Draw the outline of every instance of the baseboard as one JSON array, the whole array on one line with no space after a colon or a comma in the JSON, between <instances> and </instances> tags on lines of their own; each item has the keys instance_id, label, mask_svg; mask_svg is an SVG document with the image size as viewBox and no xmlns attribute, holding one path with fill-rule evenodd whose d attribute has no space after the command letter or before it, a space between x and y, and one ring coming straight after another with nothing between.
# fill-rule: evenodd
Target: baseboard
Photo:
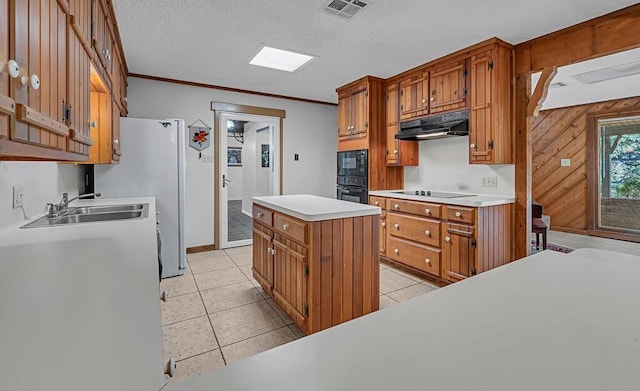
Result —
<instances>
[{"instance_id":1,"label":"baseboard","mask_svg":"<svg viewBox=\"0 0 640 391\"><path fill-rule=\"evenodd\" d=\"M209 245L205 245L201 246L190 247L186 249L187 254L197 253L202 252L212 251L215 249L213 244Z\"/></svg>"},{"instance_id":2,"label":"baseboard","mask_svg":"<svg viewBox=\"0 0 640 391\"><path fill-rule=\"evenodd\" d=\"M245 215L252 218L253 216L251 215L253 214L244 210L240 211Z\"/></svg>"}]
</instances>

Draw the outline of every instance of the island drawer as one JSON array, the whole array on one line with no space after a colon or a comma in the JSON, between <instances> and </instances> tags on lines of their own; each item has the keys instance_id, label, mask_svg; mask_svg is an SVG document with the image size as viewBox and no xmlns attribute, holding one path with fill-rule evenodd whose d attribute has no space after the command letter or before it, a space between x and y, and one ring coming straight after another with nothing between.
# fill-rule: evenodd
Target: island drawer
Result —
<instances>
[{"instance_id":1,"label":"island drawer","mask_svg":"<svg viewBox=\"0 0 640 391\"><path fill-rule=\"evenodd\" d=\"M387 209L391 211L401 212L413 214L426 217L437 218L441 218L441 205L432 203L394 199L388 199L387 204Z\"/></svg>"},{"instance_id":2,"label":"island drawer","mask_svg":"<svg viewBox=\"0 0 640 391\"><path fill-rule=\"evenodd\" d=\"M308 241L308 237L307 233L308 229L308 224L302 221L297 220L285 215L276 212L273 217L274 227L275 230L293 239L301 242L306 244Z\"/></svg>"},{"instance_id":3,"label":"island drawer","mask_svg":"<svg viewBox=\"0 0 640 391\"><path fill-rule=\"evenodd\" d=\"M475 222L474 216L475 208L462 207L460 206L450 205L446 207L446 214L447 220L470 224L474 224Z\"/></svg>"},{"instance_id":4,"label":"island drawer","mask_svg":"<svg viewBox=\"0 0 640 391\"><path fill-rule=\"evenodd\" d=\"M258 221L267 226L272 226L273 222L273 212L270 210L254 204L252 213L254 219Z\"/></svg>"},{"instance_id":5,"label":"island drawer","mask_svg":"<svg viewBox=\"0 0 640 391\"><path fill-rule=\"evenodd\" d=\"M389 212L387 215L387 227L390 235L405 239L410 240L437 247L440 247L440 221L419 217Z\"/></svg>"},{"instance_id":6,"label":"island drawer","mask_svg":"<svg viewBox=\"0 0 640 391\"><path fill-rule=\"evenodd\" d=\"M384 197L370 196L369 199L369 203L370 205L379 207L383 209L385 209L386 205L385 204L386 199Z\"/></svg>"},{"instance_id":7,"label":"island drawer","mask_svg":"<svg viewBox=\"0 0 640 391\"><path fill-rule=\"evenodd\" d=\"M439 276L440 274L440 265L441 249L430 247L390 236L388 235L387 256L392 259L425 272Z\"/></svg>"}]
</instances>

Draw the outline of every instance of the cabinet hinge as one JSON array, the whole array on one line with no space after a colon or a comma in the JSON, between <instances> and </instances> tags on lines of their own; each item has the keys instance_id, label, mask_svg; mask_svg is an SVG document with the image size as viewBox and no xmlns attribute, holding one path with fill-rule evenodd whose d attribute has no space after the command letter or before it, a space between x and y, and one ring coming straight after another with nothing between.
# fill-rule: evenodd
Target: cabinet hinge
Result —
<instances>
[{"instance_id":1,"label":"cabinet hinge","mask_svg":"<svg viewBox=\"0 0 640 391\"><path fill-rule=\"evenodd\" d=\"M386 94L386 99L388 102L389 98L389 94Z\"/></svg>"},{"instance_id":2,"label":"cabinet hinge","mask_svg":"<svg viewBox=\"0 0 640 391\"><path fill-rule=\"evenodd\" d=\"M400 111L403 111L403 106L401 103L400 107Z\"/></svg>"},{"instance_id":3,"label":"cabinet hinge","mask_svg":"<svg viewBox=\"0 0 640 391\"><path fill-rule=\"evenodd\" d=\"M365 122L365 127L368 127L368 122Z\"/></svg>"},{"instance_id":4,"label":"cabinet hinge","mask_svg":"<svg viewBox=\"0 0 640 391\"><path fill-rule=\"evenodd\" d=\"M488 69L492 70L494 67L494 65L493 61L489 61L488 64Z\"/></svg>"},{"instance_id":5,"label":"cabinet hinge","mask_svg":"<svg viewBox=\"0 0 640 391\"><path fill-rule=\"evenodd\" d=\"M95 22L92 21L90 27L90 31L92 39L94 36L95 38Z\"/></svg>"},{"instance_id":6,"label":"cabinet hinge","mask_svg":"<svg viewBox=\"0 0 640 391\"><path fill-rule=\"evenodd\" d=\"M400 90L400 96L403 96L403 90Z\"/></svg>"},{"instance_id":7,"label":"cabinet hinge","mask_svg":"<svg viewBox=\"0 0 640 391\"><path fill-rule=\"evenodd\" d=\"M468 73L467 69L465 68L463 71L463 77L467 77Z\"/></svg>"},{"instance_id":8,"label":"cabinet hinge","mask_svg":"<svg viewBox=\"0 0 640 391\"><path fill-rule=\"evenodd\" d=\"M466 97L468 93L468 89L466 88L464 88L463 91L463 96Z\"/></svg>"},{"instance_id":9,"label":"cabinet hinge","mask_svg":"<svg viewBox=\"0 0 640 391\"><path fill-rule=\"evenodd\" d=\"M304 275L306 278L309 274L309 269L308 265L305 265L304 268Z\"/></svg>"},{"instance_id":10,"label":"cabinet hinge","mask_svg":"<svg viewBox=\"0 0 640 391\"><path fill-rule=\"evenodd\" d=\"M494 144L493 140L489 140L491 141L488 141L488 149L490 149L490 150L494 148Z\"/></svg>"},{"instance_id":11,"label":"cabinet hinge","mask_svg":"<svg viewBox=\"0 0 640 391\"><path fill-rule=\"evenodd\" d=\"M365 91L365 97L368 97L368 91Z\"/></svg>"},{"instance_id":12,"label":"cabinet hinge","mask_svg":"<svg viewBox=\"0 0 640 391\"><path fill-rule=\"evenodd\" d=\"M477 244L476 240L474 239L472 239L471 242L471 246L472 248L476 248Z\"/></svg>"},{"instance_id":13,"label":"cabinet hinge","mask_svg":"<svg viewBox=\"0 0 640 391\"><path fill-rule=\"evenodd\" d=\"M475 268L473 266L471 269L471 276L473 276L477 275L477 272Z\"/></svg>"},{"instance_id":14,"label":"cabinet hinge","mask_svg":"<svg viewBox=\"0 0 640 391\"><path fill-rule=\"evenodd\" d=\"M308 317L309 313L309 309L308 304L305 304L304 307L303 311L303 315L306 317Z\"/></svg>"},{"instance_id":15,"label":"cabinet hinge","mask_svg":"<svg viewBox=\"0 0 640 391\"><path fill-rule=\"evenodd\" d=\"M63 100L62 103L62 119L67 125L71 124L72 111L72 107L69 105Z\"/></svg>"}]
</instances>

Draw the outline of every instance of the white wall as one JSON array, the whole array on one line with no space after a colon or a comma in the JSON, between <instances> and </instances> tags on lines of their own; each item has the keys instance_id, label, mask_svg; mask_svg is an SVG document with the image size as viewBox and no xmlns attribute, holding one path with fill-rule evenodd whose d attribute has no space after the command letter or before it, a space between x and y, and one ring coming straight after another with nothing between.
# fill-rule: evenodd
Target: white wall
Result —
<instances>
[{"instance_id":1,"label":"white wall","mask_svg":"<svg viewBox=\"0 0 640 391\"><path fill-rule=\"evenodd\" d=\"M129 116L143 118L183 118L188 125L200 119L213 128L214 116L210 109L211 101L224 102L286 110L283 129L283 186L284 194L306 193L335 198L336 153L337 149L336 124L337 110L335 106L308 103L248 94L133 78L129 78L128 100ZM213 225L214 217L213 205L214 199L214 164L199 161L197 151L187 147L187 188L186 242L188 247L212 244L214 239ZM213 148L203 151L203 154L213 154ZM294 153L299 153L299 161L294 161Z\"/></svg>"},{"instance_id":2,"label":"white wall","mask_svg":"<svg viewBox=\"0 0 640 391\"><path fill-rule=\"evenodd\" d=\"M242 211L251 213L252 196L258 196L273 195L273 176L272 171L274 168L272 163L268 168L262 168L261 153L261 144L267 144L271 145L271 130L257 132L257 130L270 126L268 123L250 122L245 125L245 140L243 154L244 164L243 162L244 175ZM271 162L274 157L270 155Z\"/></svg>"},{"instance_id":3,"label":"white wall","mask_svg":"<svg viewBox=\"0 0 640 391\"><path fill-rule=\"evenodd\" d=\"M24 190L24 211L29 219L43 215L46 203L56 203L60 201L63 192L68 192L71 197L78 194L80 169L72 164L59 164L51 162L0 162L0 229L25 221L22 209L12 209L13 190L11 186L21 186Z\"/></svg>"},{"instance_id":4,"label":"white wall","mask_svg":"<svg viewBox=\"0 0 640 391\"><path fill-rule=\"evenodd\" d=\"M419 167L405 167L405 189L410 190L422 189L461 192L477 194L506 195L515 196L515 165L468 165L468 136L462 136L435 140L419 141ZM481 178L490 176L497 177L497 187L481 187Z\"/></svg>"},{"instance_id":5,"label":"white wall","mask_svg":"<svg viewBox=\"0 0 640 391\"><path fill-rule=\"evenodd\" d=\"M243 173L245 169L244 166L244 160L242 166L228 166L228 178L232 181L229 187L228 192L228 200L242 200L243 196L243 192L244 182ZM243 149L242 155L242 159L245 160L244 145L237 140L233 137L227 137L227 141L228 147L237 147ZM207 151L207 153L212 153L211 151Z\"/></svg>"}]
</instances>

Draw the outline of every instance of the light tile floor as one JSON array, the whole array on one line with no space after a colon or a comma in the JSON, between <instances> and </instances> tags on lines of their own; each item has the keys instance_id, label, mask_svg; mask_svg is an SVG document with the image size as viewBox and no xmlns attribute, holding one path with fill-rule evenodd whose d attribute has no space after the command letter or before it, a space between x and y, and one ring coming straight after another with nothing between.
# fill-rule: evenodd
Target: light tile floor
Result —
<instances>
[{"instance_id":1,"label":"light tile floor","mask_svg":"<svg viewBox=\"0 0 640 391\"><path fill-rule=\"evenodd\" d=\"M231 363L305 336L261 288L251 274L252 246L247 246L188 255L188 267L184 275L163 280L159 286L169 294L167 301L161 303L162 315L163 350L165 358L174 357L177 362L177 375L169 381L178 381ZM380 281L380 305L381 309L437 289L436 285L385 264L381 264Z\"/></svg>"}]
</instances>

